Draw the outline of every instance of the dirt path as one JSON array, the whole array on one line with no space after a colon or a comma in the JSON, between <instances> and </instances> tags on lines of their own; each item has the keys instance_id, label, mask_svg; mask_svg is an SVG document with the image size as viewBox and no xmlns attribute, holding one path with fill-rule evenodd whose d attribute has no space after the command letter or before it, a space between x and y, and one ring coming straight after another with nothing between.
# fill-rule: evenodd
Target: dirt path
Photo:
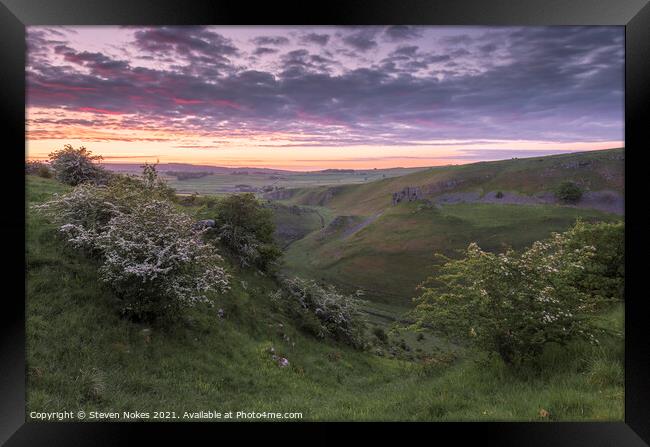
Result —
<instances>
[{"instance_id":1,"label":"dirt path","mask_svg":"<svg viewBox=\"0 0 650 447\"><path fill-rule=\"evenodd\" d=\"M366 227L372 223L384 213L382 211L368 218L356 225L346 230L343 235L341 239L347 239L357 232L361 230Z\"/></svg>"}]
</instances>

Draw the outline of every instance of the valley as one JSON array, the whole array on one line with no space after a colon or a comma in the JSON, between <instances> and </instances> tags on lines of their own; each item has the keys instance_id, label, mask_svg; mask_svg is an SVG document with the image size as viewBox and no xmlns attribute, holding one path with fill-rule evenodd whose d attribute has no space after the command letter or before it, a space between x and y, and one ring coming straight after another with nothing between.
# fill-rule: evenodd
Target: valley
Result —
<instances>
[{"instance_id":1,"label":"valley","mask_svg":"<svg viewBox=\"0 0 650 447\"><path fill-rule=\"evenodd\" d=\"M417 286L431 273L435 253L452 256L473 241L488 251L501 251L508 247L520 249L555 232L564 231L577 220L614 222L622 219L624 194L623 186L624 154L622 148L581 153L432 168L403 176L379 180L369 184L290 189L281 194L271 193L265 195L272 203L305 208L316 207L329 213L329 223L324 227L312 226L314 230L288 246L284 258L284 271L294 273L333 283L348 291L362 289L369 300L408 308ZM574 204L559 203L553 193L560 183L568 180L578 183L585 191L581 200ZM411 201L406 200L395 204L392 196L408 188L417 189L418 197ZM294 222L305 220L299 215L294 215Z\"/></svg>"}]
</instances>

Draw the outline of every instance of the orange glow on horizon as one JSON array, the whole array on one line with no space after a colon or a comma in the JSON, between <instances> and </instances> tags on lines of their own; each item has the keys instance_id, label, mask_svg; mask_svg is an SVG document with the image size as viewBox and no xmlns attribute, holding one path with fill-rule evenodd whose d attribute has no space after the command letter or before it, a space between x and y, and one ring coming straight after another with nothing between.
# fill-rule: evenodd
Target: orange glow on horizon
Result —
<instances>
[{"instance_id":1,"label":"orange glow on horizon","mask_svg":"<svg viewBox=\"0 0 650 447\"><path fill-rule=\"evenodd\" d=\"M470 163L516 157L521 158L539 156L541 151L547 153L574 152L624 147L624 142L620 141L572 143L564 143L529 141L493 142L480 144L462 143L409 146L351 146L259 147L257 140L232 141L223 147L212 146L200 149L184 148L168 141L102 141L92 142L74 139L49 139L45 140L27 140L27 160L48 160L48 154L66 144L71 144L75 147L84 146L97 155L103 155L105 163L142 163L146 162L177 163L231 167L252 167L302 171L326 169L381 169L399 167L423 167ZM480 157L481 150L495 151L513 149L513 155L491 156L488 151L484 157ZM468 150L479 155L468 157Z\"/></svg>"},{"instance_id":2,"label":"orange glow on horizon","mask_svg":"<svg viewBox=\"0 0 650 447\"><path fill-rule=\"evenodd\" d=\"M177 163L233 167L257 167L301 171L328 169L364 169L402 167L422 167L469 163L515 157L537 156L544 153L572 152L623 147L624 141L581 142L573 143L526 140L485 140L479 141L456 139L425 141L414 141L401 145L317 145L318 136L301 133L250 131L246 129L217 129L206 135L184 127L184 118L173 123L174 128L160 129L153 123L139 122L134 126L130 120L134 116L125 114L99 113L95 110L75 111L63 109L27 108L26 158L30 160L47 160L50 153L68 143L75 147L84 146L97 155L102 155L107 163L142 163L146 162ZM340 126L333 124L327 127L333 133L340 131ZM63 112L66 118L63 122L57 121Z\"/></svg>"}]
</instances>

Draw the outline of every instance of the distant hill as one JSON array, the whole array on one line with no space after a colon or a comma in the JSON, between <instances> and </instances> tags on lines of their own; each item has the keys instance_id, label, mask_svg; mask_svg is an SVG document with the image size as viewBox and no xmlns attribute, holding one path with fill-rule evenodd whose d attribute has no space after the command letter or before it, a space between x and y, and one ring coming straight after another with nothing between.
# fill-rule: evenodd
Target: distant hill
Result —
<instances>
[{"instance_id":1,"label":"distant hill","mask_svg":"<svg viewBox=\"0 0 650 447\"><path fill-rule=\"evenodd\" d=\"M500 251L508 247L521 248L549 236L551 232L567 230L578 218L588 221L616 221L622 218L624 198L624 149L607 150L433 168L407 175L362 184L285 190L266 195L292 205L321 207L333 217L326 226L291 244L285 254L285 267L287 271L334 283L347 290L363 289L370 300L395 305L408 306L417 286L431 273L435 252L453 256L471 242L477 242L485 250ZM567 180L578 183L586 193L577 205L567 207L557 202L553 192L558 185Z\"/></svg>"},{"instance_id":2,"label":"distant hill","mask_svg":"<svg viewBox=\"0 0 650 447\"><path fill-rule=\"evenodd\" d=\"M608 202L617 202L621 207L624 187L624 149L609 149L557 155L428 168L411 174L361 184L326 187L288 189L265 197L272 199L286 200L294 204L324 206L350 214L371 215L391 206L393 194L401 192L406 188L416 188L422 193L422 198L442 203L475 202L489 202L500 191L505 196L501 203L553 203L553 191L562 181L571 180L581 185L588 194L585 198L588 207L612 212ZM593 197L597 191L601 196Z\"/></svg>"},{"instance_id":3,"label":"distant hill","mask_svg":"<svg viewBox=\"0 0 650 447\"><path fill-rule=\"evenodd\" d=\"M244 171L251 173L277 174L290 175L294 171L289 171L265 168L254 168L240 167L236 168L217 166L201 165L197 165L186 163L160 163L156 165L158 172L205 172L215 174L228 174L233 172ZM135 173L140 173L142 170L142 163L101 163L105 168L114 172Z\"/></svg>"},{"instance_id":4,"label":"distant hill","mask_svg":"<svg viewBox=\"0 0 650 447\"><path fill-rule=\"evenodd\" d=\"M408 174L425 169L427 167L407 168L365 169L329 169L314 171L295 171L269 168L249 167L231 167L204 165L198 165L187 163L160 163L156 165L159 172L205 172L213 174L261 174L272 175L299 176L336 174L365 175L372 173L375 175L383 173L391 176ZM114 172L133 173L141 173L143 163L101 163L105 168Z\"/></svg>"}]
</instances>

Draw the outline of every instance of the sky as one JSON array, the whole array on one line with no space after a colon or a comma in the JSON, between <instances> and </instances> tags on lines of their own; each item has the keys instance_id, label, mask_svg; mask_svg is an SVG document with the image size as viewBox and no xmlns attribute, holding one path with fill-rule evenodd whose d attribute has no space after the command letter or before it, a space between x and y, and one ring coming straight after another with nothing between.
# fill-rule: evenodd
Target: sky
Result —
<instances>
[{"instance_id":1,"label":"sky","mask_svg":"<svg viewBox=\"0 0 650 447\"><path fill-rule=\"evenodd\" d=\"M243 166L298 170L431 166L609 148L624 146L624 27L476 27L460 26L258 27L223 26L201 27L31 26L27 28L26 156L30 159L47 159L48 154L66 144L84 146L108 162L179 162L225 166Z\"/></svg>"}]
</instances>

